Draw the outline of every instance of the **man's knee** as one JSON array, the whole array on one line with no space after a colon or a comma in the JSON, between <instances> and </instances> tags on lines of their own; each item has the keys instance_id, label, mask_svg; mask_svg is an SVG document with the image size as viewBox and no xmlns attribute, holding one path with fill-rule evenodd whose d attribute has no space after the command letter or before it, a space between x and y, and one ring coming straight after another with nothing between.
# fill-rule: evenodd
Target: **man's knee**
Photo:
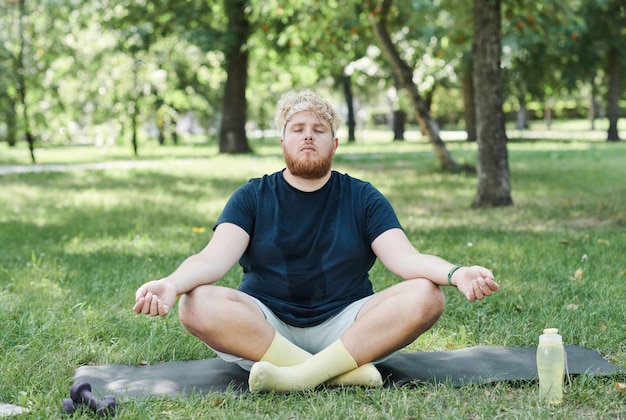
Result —
<instances>
[{"instance_id":1,"label":"man's knee","mask_svg":"<svg viewBox=\"0 0 626 420\"><path fill-rule=\"evenodd\" d=\"M415 309L421 312L421 317L432 319L433 324L441 316L445 309L446 302L444 293L439 286L426 279L415 279L403 282L404 291L410 299L415 301Z\"/></svg>"},{"instance_id":2,"label":"man's knee","mask_svg":"<svg viewBox=\"0 0 626 420\"><path fill-rule=\"evenodd\" d=\"M445 295L442 290L440 286L431 282L432 281L424 280L423 281L430 295L433 308L439 310L439 312L443 312L445 308L446 302Z\"/></svg>"},{"instance_id":3,"label":"man's knee","mask_svg":"<svg viewBox=\"0 0 626 420\"><path fill-rule=\"evenodd\" d=\"M221 331L227 326L242 320L251 323L254 317L265 318L262 311L248 295L233 288L213 285L203 285L182 296L179 303L179 319L181 323L188 331L197 336L201 334L206 335Z\"/></svg>"},{"instance_id":4,"label":"man's knee","mask_svg":"<svg viewBox=\"0 0 626 420\"><path fill-rule=\"evenodd\" d=\"M210 285L200 286L181 296L178 306L179 318L182 325L187 329L191 331L196 329L199 323L205 329L212 318L211 312L219 311L224 304L224 300L228 300L228 295L230 291L222 287Z\"/></svg>"}]
</instances>

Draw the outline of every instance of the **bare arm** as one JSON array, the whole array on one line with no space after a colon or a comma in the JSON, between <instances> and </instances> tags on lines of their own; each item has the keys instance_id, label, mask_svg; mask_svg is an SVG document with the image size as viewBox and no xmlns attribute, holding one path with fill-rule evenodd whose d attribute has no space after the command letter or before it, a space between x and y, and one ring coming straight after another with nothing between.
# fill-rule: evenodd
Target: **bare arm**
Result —
<instances>
[{"instance_id":1,"label":"bare arm","mask_svg":"<svg viewBox=\"0 0 626 420\"><path fill-rule=\"evenodd\" d=\"M230 270L243 254L248 245L250 237L242 228L230 223L223 223L217 227L212 238L203 250L185 259L173 273L162 279L148 282L141 286L135 293L135 304L132 310L136 313L155 315L166 315L174 304L177 295L186 293L201 285L214 283L220 279Z\"/></svg>"},{"instance_id":2,"label":"bare arm","mask_svg":"<svg viewBox=\"0 0 626 420\"><path fill-rule=\"evenodd\" d=\"M410 242L401 229L391 229L380 235L372 244L373 251L385 266L393 273L405 280L420 278L425 278L438 285L448 285L447 276L453 264L437 256L420 253ZM492 272L486 268L479 266L473 266L459 268L452 277L452 281L470 302L490 295L500 288L494 280Z\"/></svg>"}]
</instances>

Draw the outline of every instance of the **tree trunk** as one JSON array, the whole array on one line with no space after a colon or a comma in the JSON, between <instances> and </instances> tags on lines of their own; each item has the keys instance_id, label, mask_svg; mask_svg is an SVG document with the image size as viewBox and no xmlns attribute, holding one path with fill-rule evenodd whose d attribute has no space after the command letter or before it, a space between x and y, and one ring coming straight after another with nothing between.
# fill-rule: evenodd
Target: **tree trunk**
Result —
<instances>
[{"instance_id":1,"label":"tree trunk","mask_svg":"<svg viewBox=\"0 0 626 420\"><path fill-rule=\"evenodd\" d=\"M355 126L356 126L354 110L354 100L352 91L351 76L343 74L341 81L344 93L347 109L347 115L348 137L348 142L355 142Z\"/></svg>"},{"instance_id":2,"label":"tree trunk","mask_svg":"<svg viewBox=\"0 0 626 420\"><path fill-rule=\"evenodd\" d=\"M431 118L427 103L420 95L415 84L412 80L413 73L407 63L402 59L389 34L386 25L386 19L393 0L384 0L380 6L369 11L369 19L375 35L381 48L392 68L400 84L407 92L416 117L421 127L425 131L439 161L440 166L443 171L457 172L469 169L464 167L455 161L449 152L440 136L438 127L435 121Z\"/></svg>"},{"instance_id":3,"label":"tree trunk","mask_svg":"<svg viewBox=\"0 0 626 420\"><path fill-rule=\"evenodd\" d=\"M20 42L16 66L17 65L16 73L17 77L17 89L19 100L22 106L22 111L23 125L25 134L25 138L28 144L32 164L37 162L36 161L34 150L35 138L31 131L28 108L28 104L26 98L26 86L24 60L24 56L26 47L25 43L24 32L25 1L19 1L19 30Z\"/></svg>"},{"instance_id":4,"label":"tree trunk","mask_svg":"<svg viewBox=\"0 0 626 420\"><path fill-rule=\"evenodd\" d=\"M393 141L400 141L405 140L404 134L405 130L406 114L403 110L393 110L393 130L394 136Z\"/></svg>"},{"instance_id":5,"label":"tree trunk","mask_svg":"<svg viewBox=\"0 0 626 420\"><path fill-rule=\"evenodd\" d=\"M462 76L462 83L464 103L464 117L466 126L467 138L467 142L476 142L476 120L475 99L473 81L473 72L471 68L472 64L470 64Z\"/></svg>"},{"instance_id":6,"label":"tree trunk","mask_svg":"<svg viewBox=\"0 0 626 420\"><path fill-rule=\"evenodd\" d=\"M139 61L136 56L136 51L133 50L132 54L133 58L133 93L131 113L131 142L133 149L134 156L138 158L138 133L137 135L138 127L138 104L139 96L138 85L138 81Z\"/></svg>"},{"instance_id":7,"label":"tree trunk","mask_svg":"<svg viewBox=\"0 0 626 420\"><path fill-rule=\"evenodd\" d=\"M502 93L500 68L501 48L501 0L474 0L474 90L476 94L476 111L478 155L478 191L473 203L473 207L489 207L512 205L509 169L506 142L507 142L502 105Z\"/></svg>"},{"instance_id":8,"label":"tree trunk","mask_svg":"<svg viewBox=\"0 0 626 420\"><path fill-rule=\"evenodd\" d=\"M246 108L246 92L248 72L248 55L246 44L251 31L249 22L243 10L248 3L244 0L224 0L224 5L229 21L230 42L226 49L226 66L227 78L224 90L221 127L220 131L219 146L220 153L227 153L234 154L251 152L247 139L245 127L247 117Z\"/></svg>"},{"instance_id":9,"label":"tree trunk","mask_svg":"<svg viewBox=\"0 0 626 420\"><path fill-rule=\"evenodd\" d=\"M525 94L521 93L518 97L518 102L519 108L517 114L517 128L520 132L529 128L528 114L526 104Z\"/></svg>"},{"instance_id":10,"label":"tree trunk","mask_svg":"<svg viewBox=\"0 0 626 420\"><path fill-rule=\"evenodd\" d=\"M163 146L165 143L165 129L166 123L165 118L166 114L165 107L165 101L160 97L159 92L157 88L153 86L152 88L155 99L155 104L156 126L158 134L157 137L159 146Z\"/></svg>"},{"instance_id":11,"label":"tree trunk","mask_svg":"<svg viewBox=\"0 0 626 420\"><path fill-rule=\"evenodd\" d=\"M172 141L174 145L178 145L178 135L177 126L179 118L179 114L177 109L175 109L175 115L171 117L170 122L170 133Z\"/></svg>"},{"instance_id":12,"label":"tree trunk","mask_svg":"<svg viewBox=\"0 0 626 420\"><path fill-rule=\"evenodd\" d=\"M607 141L619 141L620 139L617 126L619 117L619 107L620 83L620 68L619 51L617 47L613 46L608 53L608 64L607 68L608 80L608 113L609 125Z\"/></svg>"},{"instance_id":13,"label":"tree trunk","mask_svg":"<svg viewBox=\"0 0 626 420\"><path fill-rule=\"evenodd\" d=\"M590 130L595 130L595 125L596 119L598 115L598 108L596 99L597 95L597 86L595 82L595 76L591 78L591 94L590 99L589 110Z\"/></svg>"},{"instance_id":14,"label":"tree trunk","mask_svg":"<svg viewBox=\"0 0 626 420\"><path fill-rule=\"evenodd\" d=\"M551 129L552 118L552 114L553 108L555 101L553 98L547 98L545 103L544 120L546 125L546 129L549 130Z\"/></svg>"},{"instance_id":15,"label":"tree trunk","mask_svg":"<svg viewBox=\"0 0 626 420\"><path fill-rule=\"evenodd\" d=\"M131 137L131 142L134 156L138 158L138 141L137 130L138 132L137 116L138 112L137 107L137 103L135 100L132 105L131 118L131 128L132 132Z\"/></svg>"},{"instance_id":16,"label":"tree trunk","mask_svg":"<svg viewBox=\"0 0 626 420\"><path fill-rule=\"evenodd\" d=\"M165 123L162 117L157 115L157 122L158 140L158 144L162 147L165 143Z\"/></svg>"},{"instance_id":17,"label":"tree trunk","mask_svg":"<svg viewBox=\"0 0 626 420\"><path fill-rule=\"evenodd\" d=\"M7 136L7 142L10 147L15 147L17 143L18 132L18 128L16 108L17 103L13 96L9 95L8 98L9 102L9 106L6 112Z\"/></svg>"}]
</instances>

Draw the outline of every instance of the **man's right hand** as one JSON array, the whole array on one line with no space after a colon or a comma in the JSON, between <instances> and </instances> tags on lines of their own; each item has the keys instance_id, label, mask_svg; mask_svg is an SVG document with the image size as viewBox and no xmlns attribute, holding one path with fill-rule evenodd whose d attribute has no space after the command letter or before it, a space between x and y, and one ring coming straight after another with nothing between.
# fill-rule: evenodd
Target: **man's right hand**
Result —
<instances>
[{"instance_id":1,"label":"man's right hand","mask_svg":"<svg viewBox=\"0 0 626 420\"><path fill-rule=\"evenodd\" d=\"M176 299L176 288L170 283L163 280L150 281L141 286L135 293L135 304L133 308L134 313L139 314L144 314L154 316L163 316L168 314Z\"/></svg>"}]
</instances>

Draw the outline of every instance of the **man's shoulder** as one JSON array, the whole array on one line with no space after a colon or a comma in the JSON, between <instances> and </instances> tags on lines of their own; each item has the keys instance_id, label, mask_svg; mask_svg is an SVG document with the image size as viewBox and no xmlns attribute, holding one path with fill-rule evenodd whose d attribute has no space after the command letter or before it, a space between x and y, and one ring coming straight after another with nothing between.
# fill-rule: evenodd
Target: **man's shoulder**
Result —
<instances>
[{"instance_id":1,"label":"man's shoulder","mask_svg":"<svg viewBox=\"0 0 626 420\"><path fill-rule=\"evenodd\" d=\"M353 187L369 188L373 188L373 185L369 182L352 176L347 173L343 173L333 170L335 178L340 185L349 185Z\"/></svg>"},{"instance_id":2,"label":"man's shoulder","mask_svg":"<svg viewBox=\"0 0 626 420\"><path fill-rule=\"evenodd\" d=\"M256 187L260 186L264 184L277 184L278 180L282 178L282 171L278 171L270 174L265 174L261 176L252 178L249 179L247 185Z\"/></svg>"}]
</instances>

